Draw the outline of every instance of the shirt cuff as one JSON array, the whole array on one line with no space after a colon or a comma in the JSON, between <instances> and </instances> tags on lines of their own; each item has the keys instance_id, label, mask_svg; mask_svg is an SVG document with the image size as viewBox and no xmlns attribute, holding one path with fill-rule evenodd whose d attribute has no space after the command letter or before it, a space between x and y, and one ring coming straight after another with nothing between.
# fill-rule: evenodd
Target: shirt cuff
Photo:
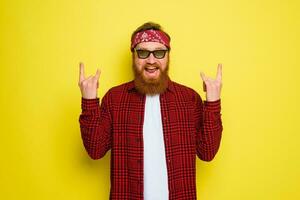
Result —
<instances>
[{"instance_id":1,"label":"shirt cuff","mask_svg":"<svg viewBox=\"0 0 300 200\"><path fill-rule=\"evenodd\" d=\"M86 99L82 97L81 100L81 106L82 110L91 110L95 109L99 107L99 98L91 99Z\"/></svg>"},{"instance_id":2,"label":"shirt cuff","mask_svg":"<svg viewBox=\"0 0 300 200\"><path fill-rule=\"evenodd\" d=\"M220 112L221 110L221 99L214 101L204 101L204 105L207 111L212 112Z\"/></svg>"}]
</instances>

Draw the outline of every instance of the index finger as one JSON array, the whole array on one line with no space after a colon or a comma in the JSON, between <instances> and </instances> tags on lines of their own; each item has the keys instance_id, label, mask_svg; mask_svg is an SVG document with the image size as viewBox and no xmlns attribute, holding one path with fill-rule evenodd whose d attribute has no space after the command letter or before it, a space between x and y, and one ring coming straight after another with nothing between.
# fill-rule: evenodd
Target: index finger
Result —
<instances>
[{"instance_id":1,"label":"index finger","mask_svg":"<svg viewBox=\"0 0 300 200\"><path fill-rule=\"evenodd\" d=\"M96 76L95 74L95 79L98 80L100 76L101 72L97 67Z\"/></svg>"},{"instance_id":2,"label":"index finger","mask_svg":"<svg viewBox=\"0 0 300 200\"><path fill-rule=\"evenodd\" d=\"M80 70L79 75L79 80L80 82L84 80L85 79L84 70L84 65L81 61L79 66Z\"/></svg>"},{"instance_id":3,"label":"index finger","mask_svg":"<svg viewBox=\"0 0 300 200\"><path fill-rule=\"evenodd\" d=\"M216 79L217 78L219 80L223 79L222 78L222 64L218 64L217 73Z\"/></svg>"}]
</instances>

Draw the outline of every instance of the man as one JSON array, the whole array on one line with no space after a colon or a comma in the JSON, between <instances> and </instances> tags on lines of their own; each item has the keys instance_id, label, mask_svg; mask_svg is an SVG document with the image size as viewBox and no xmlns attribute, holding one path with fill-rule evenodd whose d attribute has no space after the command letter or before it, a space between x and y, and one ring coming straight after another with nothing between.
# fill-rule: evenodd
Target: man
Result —
<instances>
[{"instance_id":1,"label":"man","mask_svg":"<svg viewBox=\"0 0 300 200\"><path fill-rule=\"evenodd\" d=\"M82 94L82 112L79 118L82 139L86 150L92 159L102 158L111 149L111 182L110 199L115 200L196 200L196 154L201 160L211 161L219 150L222 130L220 93L221 89L221 65L219 65L216 79L210 78L201 73L204 89L206 93L206 101L202 102L200 95L192 89L172 81L168 75L170 48L170 36L157 24L149 22L142 25L132 34L131 45L133 64L134 80L112 88L103 96L100 108L97 91L100 72L97 68L96 76L84 77L84 64L80 64L79 86Z\"/></svg>"}]
</instances>

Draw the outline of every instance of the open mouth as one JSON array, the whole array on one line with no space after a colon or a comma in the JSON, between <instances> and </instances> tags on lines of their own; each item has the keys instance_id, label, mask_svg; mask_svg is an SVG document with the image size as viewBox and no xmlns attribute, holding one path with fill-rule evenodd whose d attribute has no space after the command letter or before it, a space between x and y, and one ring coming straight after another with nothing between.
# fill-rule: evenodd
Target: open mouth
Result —
<instances>
[{"instance_id":1,"label":"open mouth","mask_svg":"<svg viewBox=\"0 0 300 200\"><path fill-rule=\"evenodd\" d=\"M152 73L156 72L159 68L160 67L145 67L145 69L148 73Z\"/></svg>"}]
</instances>

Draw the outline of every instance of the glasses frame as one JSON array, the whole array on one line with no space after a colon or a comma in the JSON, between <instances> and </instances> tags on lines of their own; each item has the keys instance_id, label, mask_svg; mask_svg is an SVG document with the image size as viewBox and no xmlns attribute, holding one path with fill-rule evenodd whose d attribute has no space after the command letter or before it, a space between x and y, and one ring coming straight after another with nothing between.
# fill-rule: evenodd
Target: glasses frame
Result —
<instances>
[{"instance_id":1,"label":"glasses frame","mask_svg":"<svg viewBox=\"0 0 300 200\"><path fill-rule=\"evenodd\" d=\"M169 53L169 49L159 49L151 51L146 49L134 49L137 54L138 58L141 59L147 59L150 55L151 54L157 59L163 59L165 56L168 51ZM137 52L140 51L146 51L148 53L147 57L140 57L139 53ZM163 57L156 57L158 56L154 53L158 51L162 51L164 52Z\"/></svg>"}]
</instances>

